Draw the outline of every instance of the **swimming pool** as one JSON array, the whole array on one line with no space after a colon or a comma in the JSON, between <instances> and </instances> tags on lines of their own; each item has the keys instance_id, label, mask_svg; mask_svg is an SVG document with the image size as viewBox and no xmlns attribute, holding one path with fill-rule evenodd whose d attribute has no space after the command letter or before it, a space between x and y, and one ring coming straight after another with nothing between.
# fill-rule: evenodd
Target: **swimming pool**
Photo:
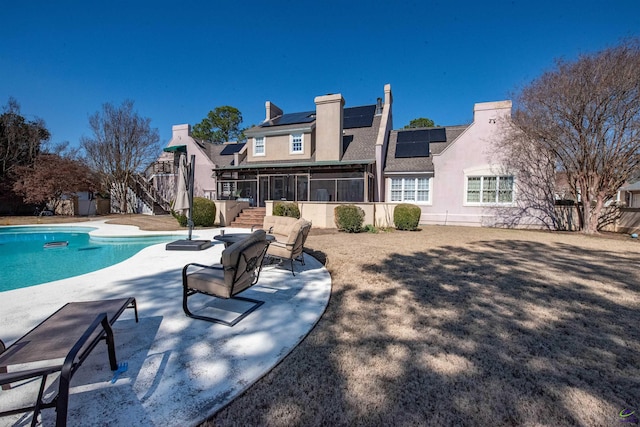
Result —
<instances>
[{"instance_id":1,"label":"swimming pool","mask_svg":"<svg viewBox=\"0 0 640 427\"><path fill-rule=\"evenodd\" d=\"M116 264L132 256L147 246L174 240L176 236L166 235L123 237L90 237L89 232L96 229L87 227L57 227L0 227L0 292L30 286L80 275Z\"/></svg>"}]
</instances>

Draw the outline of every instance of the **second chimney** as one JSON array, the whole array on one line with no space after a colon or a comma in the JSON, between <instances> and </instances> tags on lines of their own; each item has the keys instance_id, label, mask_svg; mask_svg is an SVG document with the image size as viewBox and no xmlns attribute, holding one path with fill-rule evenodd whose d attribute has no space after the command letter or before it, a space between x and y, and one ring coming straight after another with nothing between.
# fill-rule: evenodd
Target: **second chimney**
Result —
<instances>
[{"instance_id":1,"label":"second chimney","mask_svg":"<svg viewBox=\"0 0 640 427\"><path fill-rule=\"evenodd\" d=\"M341 94L333 94L331 95L320 96L315 98L316 110L316 161L338 161L341 157L343 133L344 100Z\"/></svg>"}]
</instances>

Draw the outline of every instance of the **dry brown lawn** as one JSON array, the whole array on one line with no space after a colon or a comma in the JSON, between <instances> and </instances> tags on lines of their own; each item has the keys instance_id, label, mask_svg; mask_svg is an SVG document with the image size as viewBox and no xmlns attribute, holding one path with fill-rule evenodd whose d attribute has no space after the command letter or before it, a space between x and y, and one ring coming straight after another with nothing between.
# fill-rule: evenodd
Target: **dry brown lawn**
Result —
<instances>
[{"instance_id":1,"label":"dry brown lawn","mask_svg":"<svg viewBox=\"0 0 640 427\"><path fill-rule=\"evenodd\" d=\"M324 263L332 276L332 294L326 312L311 333L279 365L202 426L429 425L445 426L456 425L578 425L593 426L618 424L619 410L640 407L640 242L623 235L592 237L575 234L475 228L428 226L417 232L347 234L313 229L306 249ZM134 220L148 225L153 220L148 217Z\"/></svg>"},{"instance_id":2,"label":"dry brown lawn","mask_svg":"<svg viewBox=\"0 0 640 427\"><path fill-rule=\"evenodd\" d=\"M169 215L155 216L132 214L112 215L87 217L77 216L44 216L40 217L34 216L0 216L0 226L39 224L56 224L65 223L84 222L92 220L106 220L107 223L138 226L141 230L154 231L171 231L181 229L176 219Z\"/></svg>"},{"instance_id":3,"label":"dry brown lawn","mask_svg":"<svg viewBox=\"0 0 640 427\"><path fill-rule=\"evenodd\" d=\"M306 244L324 262L332 277L332 294L328 308L316 327L284 361L203 426L292 426L491 425L614 425L621 409L640 406L640 244L628 237L599 238L580 235L509 230L432 226L417 232L395 232L375 234L312 233Z\"/></svg>"}]
</instances>

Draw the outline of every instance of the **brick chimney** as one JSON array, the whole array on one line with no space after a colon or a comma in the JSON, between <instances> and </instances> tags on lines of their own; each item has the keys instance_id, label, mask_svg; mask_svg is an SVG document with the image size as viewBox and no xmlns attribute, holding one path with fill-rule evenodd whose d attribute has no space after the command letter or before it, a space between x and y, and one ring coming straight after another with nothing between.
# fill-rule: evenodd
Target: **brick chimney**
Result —
<instances>
[{"instance_id":1,"label":"brick chimney","mask_svg":"<svg viewBox=\"0 0 640 427\"><path fill-rule=\"evenodd\" d=\"M341 94L333 94L329 95L315 97L316 111L316 161L333 161L340 160L343 135L343 125L344 107L345 101Z\"/></svg>"},{"instance_id":2,"label":"brick chimney","mask_svg":"<svg viewBox=\"0 0 640 427\"><path fill-rule=\"evenodd\" d=\"M269 121L278 116L279 116L283 115L283 111L278 107L270 101L266 101L265 106L266 112L266 116L265 121Z\"/></svg>"}]
</instances>

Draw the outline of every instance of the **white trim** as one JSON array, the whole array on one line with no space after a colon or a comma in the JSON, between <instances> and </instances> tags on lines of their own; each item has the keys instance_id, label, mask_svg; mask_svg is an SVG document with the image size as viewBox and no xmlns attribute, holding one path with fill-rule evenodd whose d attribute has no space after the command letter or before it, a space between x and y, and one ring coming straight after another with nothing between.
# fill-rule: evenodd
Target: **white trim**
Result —
<instances>
[{"instance_id":1,"label":"white trim","mask_svg":"<svg viewBox=\"0 0 640 427\"><path fill-rule=\"evenodd\" d=\"M304 155L304 133L300 132L301 133L290 133L289 138L289 154L294 155ZM298 136L299 135L300 137L300 148L302 148L298 151L294 151L294 136Z\"/></svg>"},{"instance_id":2,"label":"white trim","mask_svg":"<svg viewBox=\"0 0 640 427\"><path fill-rule=\"evenodd\" d=\"M464 180L463 206L475 207L490 206L497 207L502 206L504 207L515 206L516 196L516 192L515 177L512 175L497 175L494 173L490 173L482 175L474 173L470 174L465 173ZM496 177L496 198L499 198L500 184L500 178L509 177L512 179L512 185L511 190L512 200L509 202L482 202L483 194L483 190L484 178L488 178L491 177ZM468 186L469 178L480 178L480 202L468 202ZM480 168L475 170L481 170Z\"/></svg>"},{"instance_id":3,"label":"white trim","mask_svg":"<svg viewBox=\"0 0 640 427\"><path fill-rule=\"evenodd\" d=\"M384 172L384 176L390 176L401 175L406 176L425 175L434 175L434 171L419 171L421 172L415 171L411 171L413 172Z\"/></svg>"},{"instance_id":4,"label":"white trim","mask_svg":"<svg viewBox=\"0 0 640 427\"><path fill-rule=\"evenodd\" d=\"M386 200L390 203L409 203L426 206L431 206L433 198L433 177L426 177L423 173L421 176L417 174L407 175L400 177L398 176L385 178L387 179L387 187L388 191ZM428 200L417 200L418 188L418 180L427 178L428 184ZM395 179L401 179L401 196L402 200L392 200L392 181ZM406 191L405 186L406 180L413 180L415 185L413 190L414 192L415 200L405 200L404 197Z\"/></svg>"},{"instance_id":5,"label":"white trim","mask_svg":"<svg viewBox=\"0 0 640 427\"><path fill-rule=\"evenodd\" d=\"M500 176L513 175L506 172L505 168L502 166L494 164L485 164L483 165L475 166L463 169L465 176Z\"/></svg>"},{"instance_id":6,"label":"white trim","mask_svg":"<svg viewBox=\"0 0 640 427\"><path fill-rule=\"evenodd\" d=\"M281 128L284 126L271 126L275 129L270 129L270 127L261 128L259 132L251 132L245 136L253 138L263 136L278 136L287 135L291 133L311 133L315 127L315 122L313 122L311 126L290 128Z\"/></svg>"},{"instance_id":7,"label":"white trim","mask_svg":"<svg viewBox=\"0 0 640 427\"><path fill-rule=\"evenodd\" d=\"M266 156L266 137L264 136L257 136L253 138L253 156L255 157L259 157ZM262 153L257 153L256 150L257 145L257 141L258 137L262 139Z\"/></svg>"}]
</instances>

